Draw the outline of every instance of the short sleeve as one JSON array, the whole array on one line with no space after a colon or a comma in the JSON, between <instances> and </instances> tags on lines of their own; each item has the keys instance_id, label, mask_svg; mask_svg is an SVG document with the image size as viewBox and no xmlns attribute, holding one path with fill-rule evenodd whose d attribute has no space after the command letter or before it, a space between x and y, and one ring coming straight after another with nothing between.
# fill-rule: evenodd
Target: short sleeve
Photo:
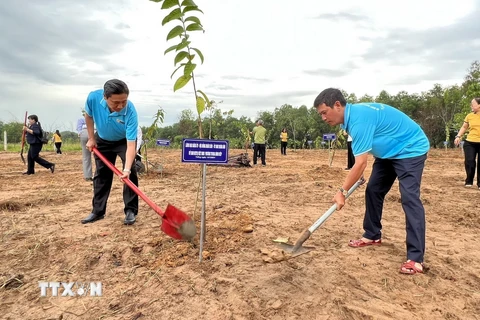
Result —
<instances>
[{"instance_id":1,"label":"short sleeve","mask_svg":"<svg viewBox=\"0 0 480 320\"><path fill-rule=\"evenodd\" d=\"M94 116L93 115L93 107L94 101L92 91L87 97L87 99L85 103L85 113L90 117Z\"/></svg>"},{"instance_id":2,"label":"short sleeve","mask_svg":"<svg viewBox=\"0 0 480 320\"><path fill-rule=\"evenodd\" d=\"M354 156L358 156L368 152L372 150L373 142L373 138L375 131L375 125L371 124L358 124L353 126L349 130L350 135L352 138L352 149Z\"/></svg>"},{"instance_id":3,"label":"short sleeve","mask_svg":"<svg viewBox=\"0 0 480 320\"><path fill-rule=\"evenodd\" d=\"M137 137L138 129L138 120L137 113L133 104L129 100L128 102L127 109L126 126L126 137L127 141L136 141Z\"/></svg>"}]
</instances>

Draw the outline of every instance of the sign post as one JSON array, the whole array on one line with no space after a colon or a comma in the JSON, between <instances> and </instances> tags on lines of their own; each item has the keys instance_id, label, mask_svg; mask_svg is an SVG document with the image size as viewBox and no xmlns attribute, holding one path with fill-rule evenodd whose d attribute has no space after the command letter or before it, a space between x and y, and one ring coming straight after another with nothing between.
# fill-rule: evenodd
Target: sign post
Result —
<instances>
[{"instance_id":1,"label":"sign post","mask_svg":"<svg viewBox=\"0 0 480 320\"><path fill-rule=\"evenodd\" d=\"M328 141L329 157L329 165L331 168L333 161L334 150L332 154L332 151L333 141L337 140L336 139L336 134L334 133L325 133L327 134L323 134L323 139L324 141Z\"/></svg>"},{"instance_id":2,"label":"sign post","mask_svg":"<svg viewBox=\"0 0 480 320\"><path fill-rule=\"evenodd\" d=\"M228 163L228 156L229 142L225 140L189 139L183 139L182 146L182 162L187 163L199 163L203 164L202 171L202 200L201 223L200 238L199 261L201 262L203 258L202 253L206 230L206 214L205 210L206 206L206 164L216 164L220 163L224 164Z\"/></svg>"}]
</instances>

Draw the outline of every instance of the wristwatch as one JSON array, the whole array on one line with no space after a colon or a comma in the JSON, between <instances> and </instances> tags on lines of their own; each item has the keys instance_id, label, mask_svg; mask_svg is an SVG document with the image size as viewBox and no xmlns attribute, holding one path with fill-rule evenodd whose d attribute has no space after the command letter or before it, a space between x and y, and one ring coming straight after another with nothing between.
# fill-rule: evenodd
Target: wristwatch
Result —
<instances>
[{"instance_id":1,"label":"wristwatch","mask_svg":"<svg viewBox=\"0 0 480 320\"><path fill-rule=\"evenodd\" d=\"M339 190L345 197L348 193L348 190L343 189L343 187L341 187L340 186Z\"/></svg>"},{"instance_id":2,"label":"wristwatch","mask_svg":"<svg viewBox=\"0 0 480 320\"><path fill-rule=\"evenodd\" d=\"M461 137L457 135L457 136L454 137L456 138L461 138Z\"/></svg>"}]
</instances>

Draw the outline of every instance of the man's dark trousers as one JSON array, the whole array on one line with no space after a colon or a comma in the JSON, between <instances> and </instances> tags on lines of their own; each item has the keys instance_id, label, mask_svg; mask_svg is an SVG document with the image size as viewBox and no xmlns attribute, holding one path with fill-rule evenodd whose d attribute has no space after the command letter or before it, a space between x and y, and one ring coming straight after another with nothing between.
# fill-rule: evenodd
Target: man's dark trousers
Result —
<instances>
[{"instance_id":1,"label":"man's dark trousers","mask_svg":"<svg viewBox=\"0 0 480 320\"><path fill-rule=\"evenodd\" d=\"M41 152L43 144L41 143L32 143L34 144L30 144L27 157L28 162L27 171L28 173L32 174L36 173L34 168L36 162L45 168L49 169L51 168L53 164L46 160L40 157L39 154Z\"/></svg>"},{"instance_id":2,"label":"man's dark trousers","mask_svg":"<svg viewBox=\"0 0 480 320\"><path fill-rule=\"evenodd\" d=\"M254 152L253 163L254 165L257 164L257 155L258 153L261 158L262 165L266 165L265 154L266 149L265 148L265 144L261 144L255 143L254 146Z\"/></svg>"},{"instance_id":3,"label":"man's dark trousers","mask_svg":"<svg viewBox=\"0 0 480 320\"><path fill-rule=\"evenodd\" d=\"M376 158L373 166L372 173L365 192L366 200L366 211L363 224L365 232L363 236L368 239L375 240L381 239L381 234L382 226L381 222L384 199L397 177L398 177L402 206L406 216L406 229L407 259L421 263L424 261L425 245L425 213L423 205L420 199L420 187L425 161L427 157L425 154L421 156L404 159L382 159Z\"/></svg>"},{"instance_id":4,"label":"man's dark trousers","mask_svg":"<svg viewBox=\"0 0 480 320\"><path fill-rule=\"evenodd\" d=\"M92 202L93 209L92 212L96 215L101 216L105 215L107 203L111 188L114 174L96 155L94 155L96 167L96 171L93 183L94 185L94 196ZM127 145L126 138L119 141L108 141L96 136L97 148L100 153L114 165L117 155L121 158L123 164L125 164L125 160ZM138 212L138 195L125 184L123 185L123 196L125 207L124 209L125 213L130 210L134 212L136 216ZM128 178L138 187L138 178L134 165L132 165L131 172Z\"/></svg>"},{"instance_id":5,"label":"man's dark trousers","mask_svg":"<svg viewBox=\"0 0 480 320\"><path fill-rule=\"evenodd\" d=\"M465 184L471 185L475 184L472 182L474 181L475 171L477 171L477 185L480 189L480 143L474 142L465 141L463 148L465 156L465 168L467 175L465 182Z\"/></svg>"}]
</instances>

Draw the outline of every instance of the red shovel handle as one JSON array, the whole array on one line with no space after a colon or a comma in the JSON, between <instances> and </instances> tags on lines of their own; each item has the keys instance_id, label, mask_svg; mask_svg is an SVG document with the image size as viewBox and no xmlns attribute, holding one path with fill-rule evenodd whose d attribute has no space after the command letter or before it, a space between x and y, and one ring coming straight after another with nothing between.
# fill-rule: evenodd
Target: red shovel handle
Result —
<instances>
[{"instance_id":1,"label":"red shovel handle","mask_svg":"<svg viewBox=\"0 0 480 320\"><path fill-rule=\"evenodd\" d=\"M160 207L159 207L144 194L132 181L125 177L122 181L141 198L158 214L163 218L164 218L164 213ZM100 153L98 149L94 147L93 149L92 149L96 156L109 167L116 175L120 177L123 175L118 168L117 168Z\"/></svg>"}]
</instances>

